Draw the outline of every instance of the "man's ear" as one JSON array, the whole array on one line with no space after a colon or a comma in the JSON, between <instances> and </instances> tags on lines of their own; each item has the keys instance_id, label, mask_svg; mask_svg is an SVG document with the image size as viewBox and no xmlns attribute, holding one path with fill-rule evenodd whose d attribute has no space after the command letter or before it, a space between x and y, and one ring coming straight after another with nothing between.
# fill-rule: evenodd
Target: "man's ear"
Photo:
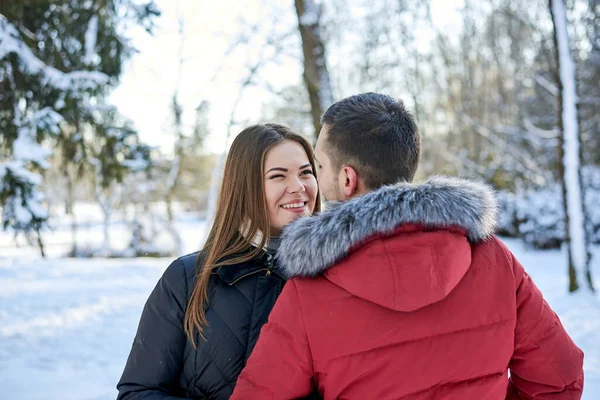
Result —
<instances>
[{"instance_id":1,"label":"man's ear","mask_svg":"<svg viewBox=\"0 0 600 400\"><path fill-rule=\"evenodd\" d=\"M358 194L360 190L360 186L359 177L356 171L352 166L344 165L341 170L338 177L339 182L340 194L346 199L351 198Z\"/></svg>"}]
</instances>

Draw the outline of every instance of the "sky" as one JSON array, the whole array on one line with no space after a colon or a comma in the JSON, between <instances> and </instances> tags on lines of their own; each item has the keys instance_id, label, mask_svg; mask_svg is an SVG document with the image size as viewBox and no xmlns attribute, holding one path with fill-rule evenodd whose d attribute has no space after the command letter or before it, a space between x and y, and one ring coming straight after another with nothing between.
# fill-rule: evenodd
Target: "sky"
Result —
<instances>
[{"instance_id":1,"label":"sky","mask_svg":"<svg viewBox=\"0 0 600 400\"><path fill-rule=\"evenodd\" d=\"M171 152L174 136L170 114L171 99L178 87L178 100L183 105L185 126L189 130L195 118L194 110L202 100L210 102L209 127L211 133L206 143L206 151L220 154L229 145L225 138L232 111L240 92L240 83L246 76L248 69L261 55L269 57L269 47L265 45L265 38L274 38L274 32L292 31L297 24L293 1L239 0L221 0L217 2L204 0L155 0L162 13L153 36L138 28L130 29L127 33L138 52L126 64L120 84L110 95L109 101L118 107L121 113L133 121L143 140L167 153ZM272 88L279 89L286 86L301 84L302 68L299 35L290 41L299 47L287 51L291 56L274 57L274 62L265 65L257 77L257 82L267 82ZM246 125L261 122L261 111L273 96L264 88L251 87L242 92L235 116L240 123L232 129L234 135ZM457 12L463 0L432 0L432 20L442 30L458 31L461 17ZM334 74L336 63L345 62L329 55L328 62L329 71ZM245 41L236 46L232 46L241 31L247 32ZM347 3L352 6L364 4L364 0L352 0ZM179 34L179 20L184 25L184 36ZM183 55L185 62L179 67L179 54ZM422 32L422 37L428 37L427 32ZM253 25L258 32L252 31Z\"/></svg>"}]
</instances>

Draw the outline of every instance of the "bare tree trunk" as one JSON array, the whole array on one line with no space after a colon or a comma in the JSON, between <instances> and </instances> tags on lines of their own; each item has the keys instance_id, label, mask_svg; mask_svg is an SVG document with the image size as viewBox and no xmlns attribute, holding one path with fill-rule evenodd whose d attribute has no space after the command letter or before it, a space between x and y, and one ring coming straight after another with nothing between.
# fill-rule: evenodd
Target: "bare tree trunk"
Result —
<instances>
[{"instance_id":1,"label":"bare tree trunk","mask_svg":"<svg viewBox=\"0 0 600 400\"><path fill-rule=\"evenodd\" d=\"M174 217L172 207L172 203L175 189L177 185L179 177L181 173L181 166L184 156L184 150L183 150L185 138L183 134L182 117L182 110L181 106L178 102L177 97L177 90L173 96L172 105L175 119L174 124L176 131L175 152L167 180L165 192L165 201L167 216L167 229L171 235L175 246L174 251L175 254L180 254L182 250L182 240L174 225Z\"/></svg>"},{"instance_id":2,"label":"bare tree trunk","mask_svg":"<svg viewBox=\"0 0 600 400\"><path fill-rule=\"evenodd\" d=\"M101 172L101 166L99 160L94 160L92 163L94 164L96 171L96 177L95 186L96 198L101 208L103 215L103 243L101 253L106 255L110 254L110 222L112 214L112 210L115 202L115 194L111 193L107 196L102 186L103 178Z\"/></svg>"},{"instance_id":3,"label":"bare tree trunk","mask_svg":"<svg viewBox=\"0 0 600 400\"><path fill-rule=\"evenodd\" d=\"M36 231L36 239L38 246L40 250L41 257L44 258L46 257L45 253L44 246L39 228Z\"/></svg>"},{"instance_id":4,"label":"bare tree trunk","mask_svg":"<svg viewBox=\"0 0 600 400\"><path fill-rule=\"evenodd\" d=\"M110 225L110 221L112 213L111 206L108 199L106 197L102 192L101 186L98 183L96 189L98 202L101 208L103 215L103 237L102 252L108 254L110 247L110 231L109 229Z\"/></svg>"},{"instance_id":5,"label":"bare tree trunk","mask_svg":"<svg viewBox=\"0 0 600 400\"><path fill-rule=\"evenodd\" d=\"M590 289L594 291L591 276L589 242L585 226L584 196L581 175L581 145L578 126L575 66L570 51L566 14L564 0L549 0L549 8L552 16L554 27L554 39L557 68L556 82L559 89L558 93L559 109L559 126L562 132L561 143L561 154L562 162L560 168L565 219L565 232L568 257L569 291L573 292L579 289L578 276L582 271L586 271L586 275Z\"/></svg>"},{"instance_id":6,"label":"bare tree trunk","mask_svg":"<svg viewBox=\"0 0 600 400\"><path fill-rule=\"evenodd\" d=\"M330 77L327 68L325 46L320 31L320 23L321 11L320 6L316 4L314 0L295 0L295 6L299 23L298 27L301 35L304 59L304 81L308 92L311 105L311 114L316 138L321 129L320 121L321 116L324 112L333 102L333 97Z\"/></svg>"},{"instance_id":7,"label":"bare tree trunk","mask_svg":"<svg viewBox=\"0 0 600 400\"><path fill-rule=\"evenodd\" d=\"M78 249L77 240L77 227L75 215L74 210L74 193L73 180L69 171L69 167L65 165L63 173L66 180L67 191L66 196L67 196L65 206L65 213L71 216L71 232L72 238L71 249L71 253L74 258L77 254Z\"/></svg>"},{"instance_id":8,"label":"bare tree trunk","mask_svg":"<svg viewBox=\"0 0 600 400\"><path fill-rule=\"evenodd\" d=\"M186 37L185 25L183 17L179 11L178 27L179 39L177 81L175 87L175 91L172 98L172 108L174 119L175 138L174 149L174 157L167 180L165 194L165 201L167 216L167 229L171 235L175 246L174 251L175 254L180 254L182 250L182 240L174 225L174 217L172 207L172 203L175 190L177 186L185 154L184 150L185 142L184 128L182 119L183 109L178 100L184 63L184 52ZM180 4L176 3L179 9Z\"/></svg>"},{"instance_id":9,"label":"bare tree trunk","mask_svg":"<svg viewBox=\"0 0 600 400\"><path fill-rule=\"evenodd\" d=\"M108 251L110 248L110 240L109 229L111 216L111 212L109 208L107 207L103 207L104 220L103 223L103 238L104 236L103 242L102 249Z\"/></svg>"}]
</instances>

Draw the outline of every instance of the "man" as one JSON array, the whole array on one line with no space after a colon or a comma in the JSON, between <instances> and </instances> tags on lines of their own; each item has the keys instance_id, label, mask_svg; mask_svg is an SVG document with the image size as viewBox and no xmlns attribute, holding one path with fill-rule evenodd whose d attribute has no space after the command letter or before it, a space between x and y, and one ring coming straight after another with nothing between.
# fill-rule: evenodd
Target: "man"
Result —
<instances>
[{"instance_id":1,"label":"man","mask_svg":"<svg viewBox=\"0 0 600 400\"><path fill-rule=\"evenodd\" d=\"M380 94L367 93L343 99L325 112L315 154L320 167L319 184L326 199L339 201L322 214L298 220L284 232L279 257L280 267L290 279L286 285L237 384L233 399L292 399L307 395L315 385L324 399L580 399L583 385L583 354L571 340L533 282L510 251L494 235L497 211L493 190L483 184L454 178L435 177L422 184L412 184L420 154L420 141L414 119L401 102Z\"/></svg>"}]
</instances>

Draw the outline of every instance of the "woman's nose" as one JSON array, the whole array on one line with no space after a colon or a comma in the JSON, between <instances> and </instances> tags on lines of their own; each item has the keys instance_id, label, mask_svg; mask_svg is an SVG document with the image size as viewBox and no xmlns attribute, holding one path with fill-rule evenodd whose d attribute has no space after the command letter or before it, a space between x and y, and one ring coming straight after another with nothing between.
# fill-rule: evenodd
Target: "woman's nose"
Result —
<instances>
[{"instance_id":1,"label":"woman's nose","mask_svg":"<svg viewBox=\"0 0 600 400\"><path fill-rule=\"evenodd\" d=\"M297 178L295 178L290 184L288 187L289 192L293 194L296 193L301 193L305 192L305 187L303 183Z\"/></svg>"}]
</instances>

